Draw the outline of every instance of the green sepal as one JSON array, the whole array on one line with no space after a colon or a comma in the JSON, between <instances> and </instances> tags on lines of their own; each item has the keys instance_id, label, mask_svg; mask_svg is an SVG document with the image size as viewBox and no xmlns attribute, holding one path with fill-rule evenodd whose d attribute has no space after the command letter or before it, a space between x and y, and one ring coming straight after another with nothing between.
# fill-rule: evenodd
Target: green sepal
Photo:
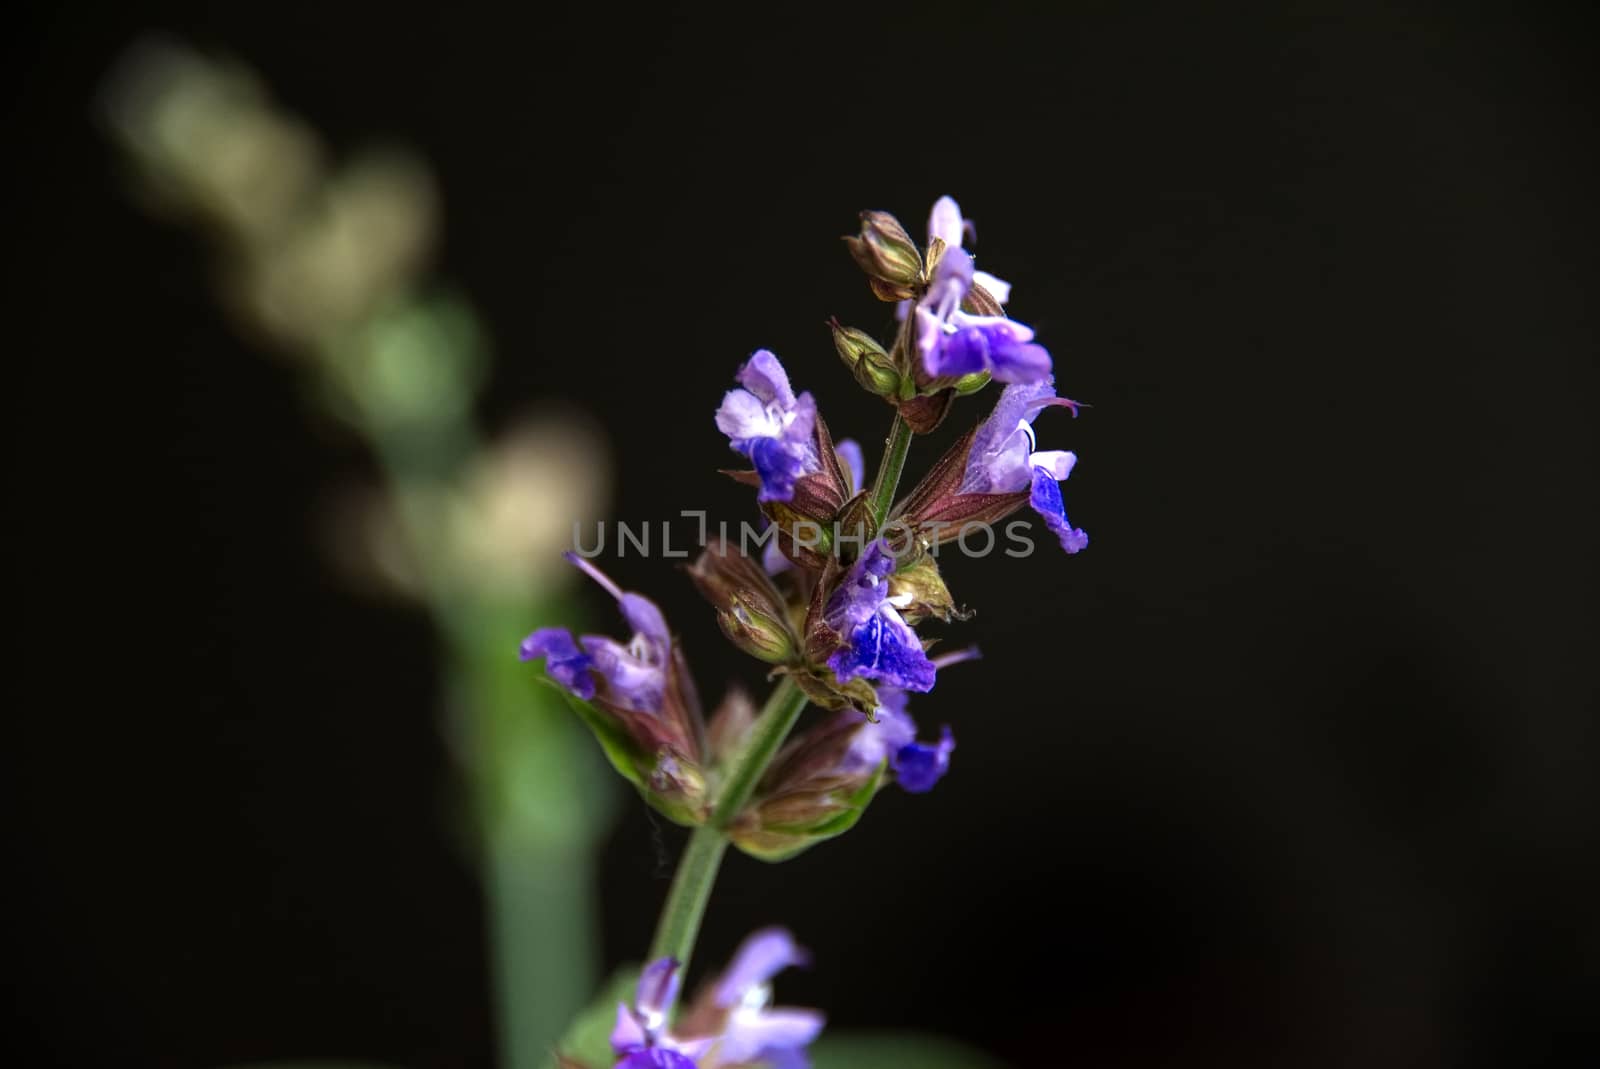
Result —
<instances>
[{"instance_id":1,"label":"green sepal","mask_svg":"<svg viewBox=\"0 0 1600 1069\"><path fill-rule=\"evenodd\" d=\"M744 853L759 860L775 863L790 859L817 844L845 833L859 821L867 806L885 781L887 765L886 761L880 763L875 772L844 798L834 800L827 806L826 813L815 821L731 829L731 841Z\"/></svg>"},{"instance_id":2,"label":"green sepal","mask_svg":"<svg viewBox=\"0 0 1600 1069\"><path fill-rule=\"evenodd\" d=\"M619 968L606 982L597 996L573 1020L562 1035L550 1057L544 1062L543 1069L562 1069L566 1066L580 1065L594 1069L607 1069L617 1060L610 1044L610 1034L616 1022L617 1004L633 1002L640 967L630 964Z\"/></svg>"},{"instance_id":3,"label":"green sepal","mask_svg":"<svg viewBox=\"0 0 1600 1069\"><path fill-rule=\"evenodd\" d=\"M677 800L652 787L651 782L658 768L658 756L641 749L618 722L593 705L547 677L536 677L538 682L559 692L569 706L595 737L608 761L621 776L634 786L646 803L673 822L685 826L692 827L705 823L704 806ZM700 788L700 794L704 793L703 779L699 769L684 769Z\"/></svg>"},{"instance_id":4,"label":"green sepal","mask_svg":"<svg viewBox=\"0 0 1600 1069\"><path fill-rule=\"evenodd\" d=\"M653 755L645 757L620 725L591 704L548 677L540 676L535 681L556 691L595 737L608 761L616 771L642 792L655 763Z\"/></svg>"},{"instance_id":5,"label":"green sepal","mask_svg":"<svg viewBox=\"0 0 1600 1069\"><path fill-rule=\"evenodd\" d=\"M864 679L858 678L842 684L830 669L823 667L812 669L780 669L780 673L790 675L812 703L824 709L833 710L852 707L867 711L875 710L878 703L876 690Z\"/></svg>"},{"instance_id":6,"label":"green sepal","mask_svg":"<svg viewBox=\"0 0 1600 1069\"><path fill-rule=\"evenodd\" d=\"M991 382L991 373L987 371L981 371L962 376L954 380L952 387L958 396L967 396L979 392Z\"/></svg>"},{"instance_id":7,"label":"green sepal","mask_svg":"<svg viewBox=\"0 0 1600 1069\"><path fill-rule=\"evenodd\" d=\"M953 617L965 619L972 615L959 613L939 570L936 560L931 554L923 553L904 564L889 577L889 592L899 605L902 598L909 596L910 600L899 609L907 622L914 625L925 619L933 618L948 622Z\"/></svg>"}]
</instances>

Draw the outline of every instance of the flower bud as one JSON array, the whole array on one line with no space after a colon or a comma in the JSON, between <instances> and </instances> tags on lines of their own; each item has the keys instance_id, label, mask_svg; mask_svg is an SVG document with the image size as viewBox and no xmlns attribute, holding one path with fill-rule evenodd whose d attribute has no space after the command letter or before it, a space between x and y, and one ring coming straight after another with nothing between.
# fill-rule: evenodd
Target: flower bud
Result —
<instances>
[{"instance_id":1,"label":"flower bud","mask_svg":"<svg viewBox=\"0 0 1600 1069\"><path fill-rule=\"evenodd\" d=\"M912 297L923 276L922 258L915 244L899 222L891 214L875 211L861 213L861 232L859 237L848 237L844 239L852 256L868 277L875 294L883 301L896 301Z\"/></svg>"},{"instance_id":2,"label":"flower bud","mask_svg":"<svg viewBox=\"0 0 1600 1069\"><path fill-rule=\"evenodd\" d=\"M698 590L716 610L719 626L736 647L767 663L785 663L793 660L799 647L799 642L790 624L784 599L759 564L723 540L708 545L687 571Z\"/></svg>"},{"instance_id":3,"label":"flower bud","mask_svg":"<svg viewBox=\"0 0 1600 1069\"><path fill-rule=\"evenodd\" d=\"M829 324L832 331L834 344L841 358L860 384L869 392L886 399L893 399L900 395L902 376L890 353L864 331L842 326L837 319L832 319Z\"/></svg>"}]
</instances>

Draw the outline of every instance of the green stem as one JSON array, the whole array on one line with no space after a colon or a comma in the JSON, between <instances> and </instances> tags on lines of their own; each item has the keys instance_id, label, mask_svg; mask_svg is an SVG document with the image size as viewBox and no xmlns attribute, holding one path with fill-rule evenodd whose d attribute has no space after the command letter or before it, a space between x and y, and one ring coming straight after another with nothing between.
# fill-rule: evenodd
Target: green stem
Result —
<instances>
[{"instance_id":1,"label":"green stem","mask_svg":"<svg viewBox=\"0 0 1600 1069\"><path fill-rule=\"evenodd\" d=\"M874 526L881 528L893 501L908 453L913 434L911 427L903 417L897 413L891 428L886 447L873 488L871 503Z\"/></svg>"},{"instance_id":2,"label":"green stem","mask_svg":"<svg viewBox=\"0 0 1600 1069\"><path fill-rule=\"evenodd\" d=\"M722 830L709 824L695 828L680 862L660 918L649 956L650 962L669 956L685 968L692 952L709 897L727 845Z\"/></svg>"},{"instance_id":3,"label":"green stem","mask_svg":"<svg viewBox=\"0 0 1600 1069\"><path fill-rule=\"evenodd\" d=\"M793 679L784 676L751 729L744 748L735 759L713 807L710 823L695 829L681 859L660 918L648 960L671 957L686 969L720 864L727 847L726 829L739 814L808 701Z\"/></svg>"}]
</instances>

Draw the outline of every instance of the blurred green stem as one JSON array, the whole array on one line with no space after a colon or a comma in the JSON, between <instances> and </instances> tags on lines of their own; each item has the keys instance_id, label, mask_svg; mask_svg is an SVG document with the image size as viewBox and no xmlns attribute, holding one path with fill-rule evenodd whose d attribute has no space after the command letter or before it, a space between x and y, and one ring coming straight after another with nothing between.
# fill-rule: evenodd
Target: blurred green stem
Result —
<instances>
[{"instance_id":1,"label":"blurred green stem","mask_svg":"<svg viewBox=\"0 0 1600 1069\"><path fill-rule=\"evenodd\" d=\"M526 837L510 826L488 831L483 869L488 909L487 923L494 972L502 1066L509 1069L541 1066L596 982L593 966L596 921L590 844L586 841L565 844Z\"/></svg>"},{"instance_id":2,"label":"blurred green stem","mask_svg":"<svg viewBox=\"0 0 1600 1069\"><path fill-rule=\"evenodd\" d=\"M440 564L446 540L436 489L456 481L478 447L472 427L459 421L428 429L392 428L370 414L365 427L380 459L451 665L447 699L469 737L466 768L472 789L480 875L484 889L502 1069L540 1069L593 988L599 948L593 850L610 802L590 751L564 707L546 699L527 686L511 644L537 620L570 616L565 607L499 602L471 589Z\"/></svg>"}]
</instances>

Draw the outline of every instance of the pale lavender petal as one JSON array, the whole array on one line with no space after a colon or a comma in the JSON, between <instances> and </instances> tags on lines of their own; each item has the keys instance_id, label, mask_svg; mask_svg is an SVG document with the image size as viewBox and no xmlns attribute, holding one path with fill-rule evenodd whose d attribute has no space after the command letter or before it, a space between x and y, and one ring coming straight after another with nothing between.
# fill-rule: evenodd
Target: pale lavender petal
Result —
<instances>
[{"instance_id":1,"label":"pale lavender petal","mask_svg":"<svg viewBox=\"0 0 1600 1069\"><path fill-rule=\"evenodd\" d=\"M636 989L635 1007L647 1028L653 1031L663 1026L676 1000L680 982L679 964L674 958L665 957L654 960L642 970Z\"/></svg>"},{"instance_id":2,"label":"pale lavender petal","mask_svg":"<svg viewBox=\"0 0 1600 1069\"><path fill-rule=\"evenodd\" d=\"M861 446L855 440L846 438L838 441L835 446L836 451L843 462L850 477L850 491L852 495L864 488L864 458Z\"/></svg>"},{"instance_id":3,"label":"pale lavender petal","mask_svg":"<svg viewBox=\"0 0 1600 1069\"><path fill-rule=\"evenodd\" d=\"M925 306L919 304L915 311L915 345L924 362L925 368L938 351L943 338L943 327L937 316Z\"/></svg>"},{"instance_id":4,"label":"pale lavender petal","mask_svg":"<svg viewBox=\"0 0 1600 1069\"><path fill-rule=\"evenodd\" d=\"M786 371L777 357L770 351L764 349L756 351L737 373L736 380L765 404L775 403L785 409L793 407L796 402Z\"/></svg>"},{"instance_id":5,"label":"pale lavender petal","mask_svg":"<svg viewBox=\"0 0 1600 1069\"><path fill-rule=\"evenodd\" d=\"M948 247L959 248L963 242L963 219L957 202L951 197L947 195L939 198L935 203L929 217L928 230L930 245L934 237L943 240Z\"/></svg>"},{"instance_id":6,"label":"pale lavender petal","mask_svg":"<svg viewBox=\"0 0 1600 1069\"><path fill-rule=\"evenodd\" d=\"M937 668L942 669L957 664L981 659L982 655L978 646L972 645L959 650L955 650L940 654L932 659ZM880 703L885 700L884 688L879 690Z\"/></svg>"},{"instance_id":7,"label":"pale lavender petal","mask_svg":"<svg viewBox=\"0 0 1600 1069\"><path fill-rule=\"evenodd\" d=\"M1076 462L1075 454L1069 451L1038 451L1029 455L1027 462L1031 468L1041 468L1049 472L1052 478L1059 482L1068 478Z\"/></svg>"},{"instance_id":8,"label":"pale lavender petal","mask_svg":"<svg viewBox=\"0 0 1600 1069\"><path fill-rule=\"evenodd\" d=\"M644 1046L650 1038L631 1009L626 1004L618 1003L616 1021L610 1036L610 1040L613 1050L620 1054Z\"/></svg>"},{"instance_id":9,"label":"pale lavender petal","mask_svg":"<svg viewBox=\"0 0 1600 1069\"><path fill-rule=\"evenodd\" d=\"M960 489L961 493L993 493L1016 492L1028 487L1032 475L1026 459L1033 450L1031 421L1042 403L1054 397L1053 381L1048 377L1038 382L1008 385L1002 392L991 415L979 428L974 437Z\"/></svg>"},{"instance_id":10,"label":"pale lavender petal","mask_svg":"<svg viewBox=\"0 0 1600 1069\"><path fill-rule=\"evenodd\" d=\"M816 403L813 396L808 391L802 393L794 402L783 430L783 435L787 440L804 447L810 454L814 465L815 452L812 444L817 410ZM818 470L813 466L812 470Z\"/></svg>"},{"instance_id":11,"label":"pale lavender petal","mask_svg":"<svg viewBox=\"0 0 1600 1069\"><path fill-rule=\"evenodd\" d=\"M1002 305L1008 303L1011 292L1011 284L987 272L975 270L973 278L974 283L980 286Z\"/></svg>"},{"instance_id":12,"label":"pale lavender petal","mask_svg":"<svg viewBox=\"0 0 1600 1069\"><path fill-rule=\"evenodd\" d=\"M783 1008L749 1013L734 1012L715 1051L719 1063L734 1064L750 1062L770 1053L798 1050L815 1040L824 1027L825 1018L819 1011Z\"/></svg>"},{"instance_id":13,"label":"pale lavender petal","mask_svg":"<svg viewBox=\"0 0 1600 1069\"><path fill-rule=\"evenodd\" d=\"M838 770L842 775L857 775L868 774L901 748L915 741L916 731L915 724L904 710L904 692L892 687L883 687L880 692L893 690L900 695L900 708L894 709L881 705L876 712L877 722L868 721L863 713L852 709L843 711L840 715L861 725L854 736Z\"/></svg>"},{"instance_id":14,"label":"pale lavender petal","mask_svg":"<svg viewBox=\"0 0 1600 1069\"><path fill-rule=\"evenodd\" d=\"M717 983L714 996L715 1004L720 1008L729 1009L742 1004L753 990L765 984L783 968L809 963L809 955L797 945L786 930L774 927L760 930L747 938Z\"/></svg>"},{"instance_id":15,"label":"pale lavender petal","mask_svg":"<svg viewBox=\"0 0 1600 1069\"><path fill-rule=\"evenodd\" d=\"M791 567L792 564L782 551L775 535L763 546L763 567L767 574L774 576Z\"/></svg>"},{"instance_id":16,"label":"pale lavender petal","mask_svg":"<svg viewBox=\"0 0 1600 1069\"><path fill-rule=\"evenodd\" d=\"M607 699L623 707L642 712L658 713L664 700L666 679L665 665L647 660L631 647L604 636L581 636L580 642L593 661L595 671L606 681L608 688Z\"/></svg>"},{"instance_id":17,"label":"pale lavender petal","mask_svg":"<svg viewBox=\"0 0 1600 1069\"><path fill-rule=\"evenodd\" d=\"M974 329L987 334L1003 333L1017 342L1029 342L1035 337L1034 330L1024 324L1003 316L976 315L958 311L950 317L951 325L958 330Z\"/></svg>"},{"instance_id":18,"label":"pale lavender petal","mask_svg":"<svg viewBox=\"0 0 1600 1069\"><path fill-rule=\"evenodd\" d=\"M958 313L959 305L969 289L974 279L974 267L972 257L957 245L947 249L935 267L926 300L942 307L941 318L950 318Z\"/></svg>"},{"instance_id":19,"label":"pale lavender petal","mask_svg":"<svg viewBox=\"0 0 1600 1069\"><path fill-rule=\"evenodd\" d=\"M727 392L716 414L715 421L718 429L731 439L743 439L776 435L782 432L781 423L769 413L765 404L751 392L743 389L735 389Z\"/></svg>"},{"instance_id":20,"label":"pale lavender petal","mask_svg":"<svg viewBox=\"0 0 1600 1069\"><path fill-rule=\"evenodd\" d=\"M618 602L622 614L635 633L641 635L660 648L663 653L670 644L671 636L662 612L653 602L641 595L629 592L624 594Z\"/></svg>"},{"instance_id":21,"label":"pale lavender petal","mask_svg":"<svg viewBox=\"0 0 1600 1069\"><path fill-rule=\"evenodd\" d=\"M591 578L616 600L620 601L624 595L620 587L595 565L586 559L571 551L562 554L571 563Z\"/></svg>"}]
</instances>

